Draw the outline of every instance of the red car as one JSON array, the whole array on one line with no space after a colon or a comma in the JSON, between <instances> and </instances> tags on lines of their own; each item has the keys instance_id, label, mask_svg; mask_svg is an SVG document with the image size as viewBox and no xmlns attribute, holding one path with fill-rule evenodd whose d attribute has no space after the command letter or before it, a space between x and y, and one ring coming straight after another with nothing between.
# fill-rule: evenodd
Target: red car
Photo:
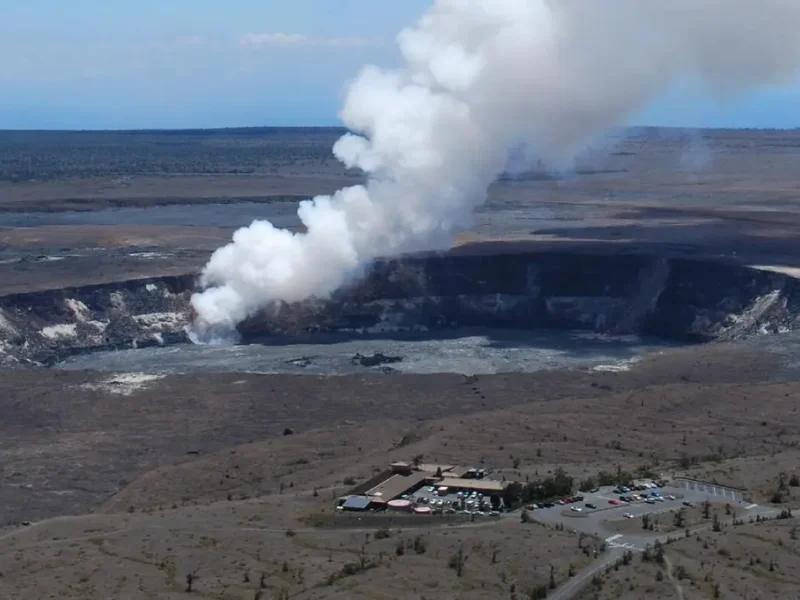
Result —
<instances>
[{"instance_id":1,"label":"red car","mask_svg":"<svg viewBox=\"0 0 800 600\"><path fill-rule=\"evenodd\" d=\"M620 504L618 500L611 499L607 501L609 502L608 503L612 505L618 505Z\"/></svg>"}]
</instances>

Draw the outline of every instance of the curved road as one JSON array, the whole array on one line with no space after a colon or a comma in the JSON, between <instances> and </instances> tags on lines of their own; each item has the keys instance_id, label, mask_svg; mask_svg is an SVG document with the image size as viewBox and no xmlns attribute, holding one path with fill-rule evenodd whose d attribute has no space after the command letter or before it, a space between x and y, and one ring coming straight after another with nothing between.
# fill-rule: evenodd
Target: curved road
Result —
<instances>
[{"instance_id":1,"label":"curved road","mask_svg":"<svg viewBox=\"0 0 800 600\"><path fill-rule=\"evenodd\" d=\"M570 600L576 597L589 583L594 576L622 557L625 551L640 552L648 545L654 545L656 541L667 543L670 539L674 539L676 535L674 531L671 535L655 535L639 534L622 536L620 535L608 537L606 541L609 547L605 554L579 572L554 590L551 594L547 596L548 600ZM750 513L753 517L758 516L765 518L777 516L780 511L771 507L757 506ZM711 528L710 524L688 530L693 534ZM614 539L619 539L623 537L630 540L629 542L615 544Z\"/></svg>"}]
</instances>

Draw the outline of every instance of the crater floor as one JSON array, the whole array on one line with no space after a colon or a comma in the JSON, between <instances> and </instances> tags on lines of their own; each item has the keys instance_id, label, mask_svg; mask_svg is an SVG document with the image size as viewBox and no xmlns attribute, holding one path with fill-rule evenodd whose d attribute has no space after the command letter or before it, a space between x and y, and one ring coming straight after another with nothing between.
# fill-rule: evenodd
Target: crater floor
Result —
<instances>
[{"instance_id":1,"label":"crater floor","mask_svg":"<svg viewBox=\"0 0 800 600\"><path fill-rule=\"evenodd\" d=\"M96 353L71 357L56 366L69 370L82 369L153 374L179 374L205 372L246 372L268 374L278 373L324 375L341 375L373 372L486 374L508 372L532 372L568 367L589 368L601 370L625 370L642 355L675 346L661 340L631 336L606 336L584 331L561 331L471 328L421 335L403 335L396 339L326 335L309 339L307 343L280 345L274 343L213 346L178 345Z\"/></svg>"}]
</instances>

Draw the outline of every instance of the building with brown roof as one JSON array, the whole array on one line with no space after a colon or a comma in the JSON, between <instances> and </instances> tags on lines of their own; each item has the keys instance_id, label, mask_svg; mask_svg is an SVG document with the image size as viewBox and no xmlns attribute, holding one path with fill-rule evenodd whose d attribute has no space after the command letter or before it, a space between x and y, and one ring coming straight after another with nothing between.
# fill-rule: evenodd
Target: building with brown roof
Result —
<instances>
[{"instance_id":1,"label":"building with brown roof","mask_svg":"<svg viewBox=\"0 0 800 600\"><path fill-rule=\"evenodd\" d=\"M383 482L365 492L365 496L376 497L388 501L407 493L411 493L423 485L430 476L428 472L414 471L407 475L396 473Z\"/></svg>"}]
</instances>

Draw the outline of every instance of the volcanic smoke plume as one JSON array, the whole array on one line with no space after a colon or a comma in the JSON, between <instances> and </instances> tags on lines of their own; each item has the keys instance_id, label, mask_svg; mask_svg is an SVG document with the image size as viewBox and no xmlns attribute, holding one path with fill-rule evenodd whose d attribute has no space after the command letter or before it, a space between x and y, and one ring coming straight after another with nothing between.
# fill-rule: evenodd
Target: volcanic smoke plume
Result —
<instances>
[{"instance_id":1,"label":"volcanic smoke plume","mask_svg":"<svg viewBox=\"0 0 800 600\"><path fill-rule=\"evenodd\" d=\"M473 209L484 201L487 187L505 168L508 149L523 144L537 157L553 164L568 160L597 136L622 123L677 83L698 83L720 97L758 86L790 82L800 65L800 0L437 0L415 25L401 32L397 39L406 65L397 71L365 66L349 88L341 119L352 132L335 143L334 153L346 166L359 168L368 175L367 183L302 202L297 212L308 232L295 234L259 220L235 233L232 242L214 253L201 278L206 289L191 299L197 314L194 337L202 342L231 335L238 323L272 303L327 296L360 273L374 258L412 251L448 248L455 233L470 226Z\"/></svg>"}]
</instances>

